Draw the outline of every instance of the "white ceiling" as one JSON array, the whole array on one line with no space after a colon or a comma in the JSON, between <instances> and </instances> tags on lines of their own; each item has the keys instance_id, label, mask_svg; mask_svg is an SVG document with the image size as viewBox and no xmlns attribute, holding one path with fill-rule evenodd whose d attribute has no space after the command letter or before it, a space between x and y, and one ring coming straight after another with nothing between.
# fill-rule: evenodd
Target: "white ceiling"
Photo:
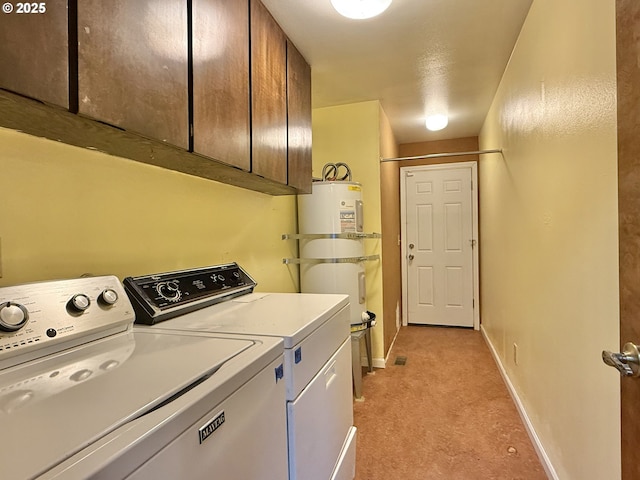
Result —
<instances>
[{"instance_id":1,"label":"white ceiling","mask_svg":"<svg viewBox=\"0 0 640 480\"><path fill-rule=\"evenodd\" d=\"M312 66L312 99L314 108L379 99L389 119L398 144L478 135L532 0L394 0L386 12L375 18L364 20L350 20L339 15L327 0L261 0ZM445 113L449 115L449 126L440 132L429 132L424 127L425 116L432 113Z\"/></svg>"}]
</instances>

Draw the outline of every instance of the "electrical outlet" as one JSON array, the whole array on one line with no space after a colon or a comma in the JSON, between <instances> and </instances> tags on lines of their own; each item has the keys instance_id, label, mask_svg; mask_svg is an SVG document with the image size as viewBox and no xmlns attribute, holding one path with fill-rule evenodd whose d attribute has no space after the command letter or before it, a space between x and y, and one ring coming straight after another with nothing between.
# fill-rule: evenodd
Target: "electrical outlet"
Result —
<instances>
[{"instance_id":1,"label":"electrical outlet","mask_svg":"<svg viewBox=\"0 0 640 480\"><path fill-rule=\"evenodd\" d=\"M513 360L515 365L517 366L518 364L518 345L515 343L513 343Z\"/></svg>"}]
</instances>

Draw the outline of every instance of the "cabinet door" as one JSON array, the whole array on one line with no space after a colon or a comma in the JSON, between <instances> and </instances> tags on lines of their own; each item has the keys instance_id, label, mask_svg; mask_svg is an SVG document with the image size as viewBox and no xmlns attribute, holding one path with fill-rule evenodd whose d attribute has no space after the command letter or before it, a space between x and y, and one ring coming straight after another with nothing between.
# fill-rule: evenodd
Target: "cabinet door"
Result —
<instances>
[{"instance_id":1,"label":"cabinet door","mask_svg":"<svg viewBox=\"0 0 640 480\"><path fill-rule=\"evenodd\" d=\"M69 69L67 0L49 0L44 3L3 3L13 7L12 13L0 13L0 87L17 93L49 103L69 108Z\"/></svg>"},{"instance_id":2,"label":"cabinet door","mask_svg":"<svg viewBox=\"0 0 640 480\"><path fill-rule=\"evenodd\" d=\"M304 58L291 42L287 42L287 101L288 123L288 184L296 188L299 193L311 193L312 183L312 156L311 152L312 142L311 107L311 69Z\"/></svg>"},{"instance_id":3,"label":"cabinet door","mask_svg":"<svg viewBox=\"0 0 640 480\"><path fill-rule=\"evenodd\" d=\"M189 147L187 19L187 2L179 0L167 0L160 2L141 2L137 0L122 0L106 2L102 0L82 0L78 5L78 35L79 113L112 125L185 148Z\"/></svg>"},{"instance_id":4,"label":"cabinet door","mask_svg":"<svg viewBox=\"0 0 640 480\"><path fill-rule=\"evenodd\" d=\"M249 38L249 4L247 0L193 0L193 75L194 151L217 160L250 171Z\"/></svg>"},{"instance_id":5,"label":"cabinet door","mask_svg":"<svg viewBox=\"0 0 640 480\"><path fill-rule=\"evenodd\" d=\"M287 183L287 139L286 82L286 38L283 32L268 11L259 0L251 0L251 81L252 103L252 172L272 180L285 184Z\"/></svg>"}]
</instances>

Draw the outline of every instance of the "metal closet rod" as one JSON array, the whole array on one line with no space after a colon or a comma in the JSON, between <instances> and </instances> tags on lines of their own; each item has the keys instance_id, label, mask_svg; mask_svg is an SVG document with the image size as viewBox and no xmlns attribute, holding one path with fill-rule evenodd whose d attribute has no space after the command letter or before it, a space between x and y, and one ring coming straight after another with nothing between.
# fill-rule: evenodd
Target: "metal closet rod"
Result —
<instances>
[{"instance_id":1,"label":"metal closet rod","mask_svg":"<svg viewBox=\"0 0 640 480\"><path fill-rule=\"evenodd\" d=\"M487 150L483 150L463 152L456 152L442 153L430 154L418 156L407 157L387 158L381 158L380 161L382 162L399 161L414 160L434 158L475 155L495 153L502 153L502 149L489 149Z\"/></svg>"}]
</instances>

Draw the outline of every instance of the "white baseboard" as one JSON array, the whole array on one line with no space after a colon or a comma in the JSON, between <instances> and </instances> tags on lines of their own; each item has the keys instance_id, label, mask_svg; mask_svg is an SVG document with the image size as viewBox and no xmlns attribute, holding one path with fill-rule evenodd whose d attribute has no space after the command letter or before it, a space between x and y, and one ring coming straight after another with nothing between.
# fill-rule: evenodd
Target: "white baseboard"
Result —
<instances>
[{"instance_id":1,"label":"white baseboard","mask_svg":"<svg viewBox=\"0 0 640 480\"><path fill-rule=\"evenodd\" d=\"M538 456L549 479L556 480L560 480L532 424L524 407L505 369L497 352L482 326L480 326L481 333L498 367L502 377L514 402Z\"/></svg>"},{"instance_id":2,"label":"white baseboard","mask_svg":"<svg viewBox=\"0 0 640 480\"><path fill-rule=\"evenodd\" d=\"M373 358L372 362L374 368L385 368L394 345L400 330L398 328L388 350L386 358ZM365 357L361 357L361 365L367 367L368 367L368 360L365 355Z\"/></svg>"},{"instance_id":3,"label":"white baseboard","mask_svg":"<svg viewBox=\"0 0 640 480\"><path fill-rule=\"evenodd\" d=\"M374 368L386 368L386 362L384 358L373 358L372 362ZM365 357L361 357L361 365L364 367L368 367L368 360L366 356Z\"/></svg>"}]
</instances>

